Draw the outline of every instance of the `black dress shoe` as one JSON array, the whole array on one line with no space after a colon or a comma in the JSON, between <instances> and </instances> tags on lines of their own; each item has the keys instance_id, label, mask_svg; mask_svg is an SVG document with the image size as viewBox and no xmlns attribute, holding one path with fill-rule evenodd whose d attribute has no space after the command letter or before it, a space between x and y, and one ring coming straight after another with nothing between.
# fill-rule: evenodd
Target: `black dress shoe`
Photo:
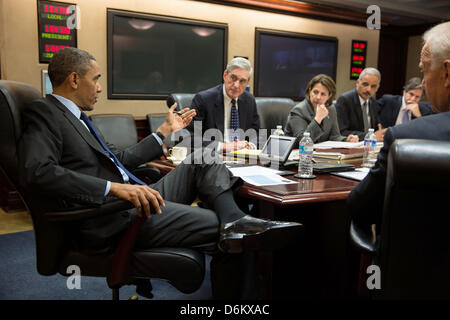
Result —
<instances>
[{"instance_id":1,"label":"black dress shoe","mask_svg":"<svg viewBox=\"0 0 450 320\"><path fill-rule=\"evenodd\" d=\"M263 251L270 251L278 249L296 241L303 232L303 225L295 222L284 222L261 219L246 215L238 220L222 225L218 246L221 251L229 253L240 253L246 250Z\"/></svg>"}]
</instances>

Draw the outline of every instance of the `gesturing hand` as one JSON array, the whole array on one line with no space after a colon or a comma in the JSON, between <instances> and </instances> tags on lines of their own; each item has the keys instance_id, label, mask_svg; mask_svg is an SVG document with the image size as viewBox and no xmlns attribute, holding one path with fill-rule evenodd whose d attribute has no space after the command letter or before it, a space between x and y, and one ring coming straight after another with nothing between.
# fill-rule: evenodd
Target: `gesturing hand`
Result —
<instances>
[{"instance_id":1,"label":"gesturing hand","mask_svg":"<svg viewBox=\"0 0 450 320\"><path fill-rule=\"evenodd\" d=\"M111 182L111 186L108 195L116 197L124 200L129 201L133 204L136 209L139 216L145 215L149 219L151 215L150 203L154 210L158 215L162 213L160 206L165 206L164 200L161 196L158 191L154 190L147 186L139 185L123 184Z\"/></svg>"},{"instance_id":2,"label":"gesturing hand","mask_svg":"<svg viewBox=\"0 0 450 320\"><path fill-rule=\"evenodd\" d=\"M161 132L164 136L168 136L171 132L179 130L187 126L192 120L196 113L194 109L185 108L178 112L174 112L177 106L177 103L174 103L169 109L168 113L167 113L165 122L160 126L157 130Z\"/></svg>"}]
</instances>

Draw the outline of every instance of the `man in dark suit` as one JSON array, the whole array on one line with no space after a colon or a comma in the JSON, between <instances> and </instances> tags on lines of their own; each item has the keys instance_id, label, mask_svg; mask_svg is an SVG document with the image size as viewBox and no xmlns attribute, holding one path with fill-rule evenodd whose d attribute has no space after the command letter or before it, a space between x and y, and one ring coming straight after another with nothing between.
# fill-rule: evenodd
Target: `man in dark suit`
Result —
<instances>
[{"instance_id":1,"label":"man in dark suit","mask_svg":"<svg viewBox=\"0 0 450 320\"><path fill-rule=\"evenodd\" d=\"M245 89L252 75L252 68L250 62L244 58L238 57L231 60L227 66L223 74L224 83L196 94L192 102L191 108L197 112L193 122L187 127L194 139L194 148L199 145L214 148L219 151L228 151L245 148L249 148L249 142L245 140L246 136L253 144L257 144L258 131L260 127L259 117L257 112L255 99L253 95L245 91ZM202 140L202 143L195 143Z\"/></svg>"},{"instance_id":2,"label":"man in dark suit","mask_svg":"<svg viewBox=\"0 0 450 320\"><path fill-rule=\"evenodd\" d=\"M422 83L435 114L420 118L407 123L389 128L386 133L383 147L380 152L376 163L365 178L354 188L347 199L347 203L351 216L358 225L369 230L372 224L380 225L382 216L384 193L386 178L388 153L391 145L396 139L424 139L450 141L450 37L450 21L436 26L424 33L424 45L421 52L420 67L424 74Z\"/></svg>"},{"instance_id":3,"label":"man in dark suit","mask_svg":"<svg viewBox=\"0 0 450 320\"><path fill-rule=\"evenodd\" d=\"M384 130L379 123L378 113L379 107L374 97L379 87L381 76L378 70L374 68L365 68L361 73L356 83L356 88L342 94L336 101L336 108L339 127L341 135L346 136L353 134L358 136L361 142L364 138L369 128L373 128L377 137L377 141L383 141Z\"/></svg>"},{"instance_id":4,"label":"man in dark suit","mask_svg":"<svg viewBox=\"0 0 450 320\"><path fill-rule=\"evenodd\" d=\"M195 114L195 110L183 109L180 115L173 113L176 104L170 108L164 123L153 133L134 146L120 152L113 146L104 141L83 111L91 111L101 90L99 67L94 57L85 51L74 48L67 48L56 53L48 68L54 90L53 94L33 102L23 113L25 130L19 145L19 159L24 169L20 178L24 189L31 191L37 197L33 203L38 203L44 212L86 206L102 205L108 197L112 197L130 201L136 209L88 220L82 223L73 224L71 232L73 245L88 253L104 252L113 248L136 215L147 218L136 240L136 247L203 247L209 243L217 243L220 250L227 253L246 251L244 241L248 237L270 242L269 235L285 233L295 236L299 230L299 224L264 220L251 217L243 213L235 202L233 193L242 183L240 179L232 176L228 169L219 161L203 163L190 158L152 186L145 185L129 171L138 166L162 155L162 140L174 130L178 130L189 124ZM204 202L208 209L190 206L197 196ZM190 157L202 156L201 152ZM279 241L275 246L285 245Z\"/></svg>"},{"instance_id":5,"label":"man in dark suit","mask_svg":"<svg viewBox=\"0 0 450 320\"><path fill-rule=\"evenodd\" d=\"M423 89L421 83L421 79L417 77L412 78L404 85L403 96L397 95L385 95L377 101L380 107L379 114L379 118L383 128L385 128L404 123L417 118L431 114L431 106L426 102L419 102L423 95Z\"/></svg>"}]
</instances>

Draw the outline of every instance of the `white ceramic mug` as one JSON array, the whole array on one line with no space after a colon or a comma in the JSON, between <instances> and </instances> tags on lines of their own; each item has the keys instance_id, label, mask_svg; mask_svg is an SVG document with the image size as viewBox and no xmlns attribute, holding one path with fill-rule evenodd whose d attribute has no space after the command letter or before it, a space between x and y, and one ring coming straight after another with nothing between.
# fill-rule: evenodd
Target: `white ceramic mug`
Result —
<instances>
[{"instance_id":1,"label":"white ceramic mug","mask_svg":"<svg viewBox=\"0 0 450 320\"><path fill-rule=\"evenodd\" d=\"M168 150L168 152L169 156L176 160L180 160L181 161L185 159L187 155L187 148L185 147L174 147Z\"/></svg>"}]
</instances>

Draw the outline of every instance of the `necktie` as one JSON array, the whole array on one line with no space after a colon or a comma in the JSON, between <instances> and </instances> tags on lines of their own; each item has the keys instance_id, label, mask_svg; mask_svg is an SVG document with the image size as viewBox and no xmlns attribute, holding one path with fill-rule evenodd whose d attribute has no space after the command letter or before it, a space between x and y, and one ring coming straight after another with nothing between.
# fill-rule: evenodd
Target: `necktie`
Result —
<instances>
[{"instance_id":1,"label":"necktie","mask_svg":"<svg viewBox=\"0 0 450 320\"><path fill-rule=\"evenodd\" d=\"M409 110L405 109L404 110L402 121L402 123L407 123L409 120Z\"/></svg>"},{"instance_id":2,"label":"necktie","mask_svg":"<svg viewBox=\"0 0 450 320\"><path fill-rule=\"evenodd\" d=\"M136 216L131 225L120 241L114 253L110 268L110 272L107 278L107 282L110 288L119 288L129 282L130 274L130 264L131 256L137 236L141 228L146 221L146 217ZM143 185L147 185L132 174L124 167L113 153L107 147L99 137L97 132L85 113L81 112L80 118L88 127L91 133L96 139L107 153L111 156L115 162L128 176L133 182Z\"/></svg>"},{"instance_id":3,"label":"necktie","mask_svg":"<svg viewBox=\"0 0 450 320\"><path fill-rule=\"evenodd\" d=\"M100 144L102 147L114 161L116 165L122 169L128 176L132 181L138 184L142 185L146 185L145 183L136 177L125 168L116 157L103 142L100 138L95 128L84 112L81 112L80 118L88 127L91 133L96 139Z\"/></svg>"},{"instance_id":4,"label":"necktie","mask_svg":"<svg viewBox=\"0 0 450 320\"><path fill-rule=\"evenodd\" d=\"M368 108L368 103L369 102L365 101L362 107L362 111L364 127L364 132L367 132L369 128L368 117L367 106Z\"/></svg>"},{"instance_id":5,"label":"necktie","mask_svg":"<svg viewBox=\"0 0 450 320\"><path fill-rule=\"evenodd\" d=\"M238 111L236 107L236 100L232 98L231 103L232 103L230 121L230 140L233 141L237 140L239 137L237 136L237 132L236 132L240 125L239 122L239 116Z\"/></svg>"}]
</instances>

